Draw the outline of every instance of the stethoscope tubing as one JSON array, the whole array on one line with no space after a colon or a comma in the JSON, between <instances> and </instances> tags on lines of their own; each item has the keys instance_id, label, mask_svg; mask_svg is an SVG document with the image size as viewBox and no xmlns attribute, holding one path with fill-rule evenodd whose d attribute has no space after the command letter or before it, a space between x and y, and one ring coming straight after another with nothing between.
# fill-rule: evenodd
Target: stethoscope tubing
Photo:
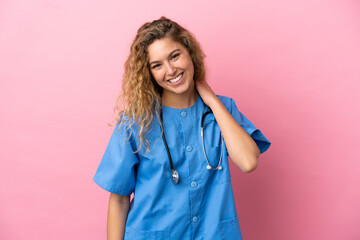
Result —
<instances>
[{"instance_id":1,"label":"stethoscope tubing","mask_svg":"<svg viewBox=\"0 0 360 240\"><path fill-rule=\"evenodd\" d=\"M201 131L202 143L204 154L207 164L206 170L222 170L221 161L222 161L223 149L223 138L221 133L221 140L220 138L221 143L221 147L220 159L217 166L216 167L212 167L209 162L207 156L205 149L204 138L204 120L207 115L213 112L212 111L211 109L210 109L202 115L201 122ZM160 108L160 124L162 137L167 153L170 165L171 171L171 179L174 184L177 184L179 181L179 176L178 172L174 169L172 159L168 145L165 136L164 132L163 119L162 108Z\"/></svg>"}]
</instances>

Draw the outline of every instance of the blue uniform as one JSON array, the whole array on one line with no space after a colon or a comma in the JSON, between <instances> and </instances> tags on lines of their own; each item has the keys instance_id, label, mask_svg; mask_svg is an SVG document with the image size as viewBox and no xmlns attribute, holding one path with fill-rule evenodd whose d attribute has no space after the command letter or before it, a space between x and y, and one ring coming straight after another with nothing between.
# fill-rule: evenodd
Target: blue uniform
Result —
<instances>
[{"instance_id":1,"label":"blue uniform","mask_svg":"<svg viewBox=\"0 0 360 240\"><path fill-rule=\"evenodd\" d=\"M163 122L165 135L170 151L174 167L180 175L180 180L178 184L173 184L171 180L171 170L165 146L162 139L159 121L154 117L147 135L150 145L150 152L142 148L139 152L135 153L139 146L139 142L136 137L138 133L138 126L132 127L132 133L128 141L129 133L125 128L116 126L102 160L93 179L102 188L110 192L122 195L129 195L134 191L134 196L127 219L124 239L128 240L197 239L211 240L226 239L237 240L242 238L233 195L226 146L223 144L222 170L206 170L207 163L204 155L200 131L201 117L209 109L199 95L194 105L184 109L176 109L163 106ZM207 155L211 166L216 167L220 158L221 134L213 114L208 114L204 121L204 141ZM262 153L268 149L271 143L237 108L234 101L230 98L222 96L217 96L234 118L254 140Z\"/></svg>"}]
</instances>

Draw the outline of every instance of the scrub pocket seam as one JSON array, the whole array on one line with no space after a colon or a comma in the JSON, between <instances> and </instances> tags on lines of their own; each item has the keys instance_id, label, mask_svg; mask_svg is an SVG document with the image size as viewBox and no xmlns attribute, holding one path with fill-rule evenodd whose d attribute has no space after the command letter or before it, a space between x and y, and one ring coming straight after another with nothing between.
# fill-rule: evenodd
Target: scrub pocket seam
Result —
<instances>
[{"instance_id":1,"label":"scrub pocket seam","mask_svg":"<svg viewBox=\"0 0 360 240\"><path fill-rule=\"evenodd\" d=\"M155 240L168 240L170 239L170 235L169 230L159 230L155 231L149 230L139 230L126 227L125 232L125 237L127 237L123 239L128 239Z\"/></svg>"},{"instance_id":2,"label":"scrub pocket seam","mask_svg":"<svg viewBox=\"0 0 360 240\"><path fill-rule=\"evenodd\" d=\"M242 240L242 238L238 217L236 216L235 218L226 220L220 221L220 227L221 239L224 240Z\"/></svg>"}]
</instances>

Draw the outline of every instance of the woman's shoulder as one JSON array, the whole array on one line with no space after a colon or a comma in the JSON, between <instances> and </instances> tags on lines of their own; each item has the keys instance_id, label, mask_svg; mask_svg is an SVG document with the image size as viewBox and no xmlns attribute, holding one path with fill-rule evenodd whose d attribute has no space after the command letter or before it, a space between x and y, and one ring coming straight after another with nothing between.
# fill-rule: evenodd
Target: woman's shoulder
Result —
<instances>
[{"instance_id":1,"label":"woman's shoulder","mask_svg":"<svg viewBox=\"0 0 360 240\"><path fill-rule=\"evenodd\" d=\"M229 111L231 111L231 109L232 109L235 102L234 101L231 97L224 96L220 95L216 95L218 98Z\"/></svg>"},{"instance_id":2,"label":"woman's shoulder","mask_svg":"<svg viewBox=\"0 0 360 240\"><path fill-rule=\"evenodd\" d=\"M116 124L115 126L115 130L119 130L132 131L136 131L140 128L139 127L138 121L137 121L133 118L129 116L124 113L123 113L121 114L120 114Z\"/></svg>"},{"instance_id":3,"label":"woman's shoulder","mask_svg":"<svg viewBox=\"0 0 360 240\"><path fill-rule=\"evenodd\" d=\"M141 120L137 120L127 115L123 114L121 114L115 126L115 131L119 131L124 135L134 137L137 139L142 128L144 131L145 126L141 126ZM154 127L154 124L158 121L155 114L153 114L151 122L147 125L148 129L144 132L144 136L148 136L148 135Z\"/></svg>"}]
</instances>

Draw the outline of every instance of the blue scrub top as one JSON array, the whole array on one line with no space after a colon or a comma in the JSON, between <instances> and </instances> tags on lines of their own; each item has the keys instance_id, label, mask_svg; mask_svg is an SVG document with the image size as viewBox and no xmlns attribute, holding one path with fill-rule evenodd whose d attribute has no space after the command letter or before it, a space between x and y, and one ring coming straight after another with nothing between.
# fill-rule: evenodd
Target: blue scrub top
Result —
<instances>
[{"instance_id":1,"label":"blue scrub top","mask_svg":"<svg viewBox=\"0 0 360 240\"><path fill-rule=\"evenodd\" d=\"M139 152L135 153L139 146L139 142L136 137L138 133L138 126L133 126L131 137L124 127L116 126L101 162L93 179L102 188L110 192L122 195L129 195L134 191L134 197L129 211L125 229L124 240L199 239L213 240L224 239L238 240L242 238L233 195L226 147L224 141L222 161L223 170L206 170L207 163L204 155L200 131L201 117L209 109L199 95L194 105L184 109L176 109L163 106L163 119L165 136L171 153L174 169L178 171L180 178L179 184L174 185L171 180L171 171L167 153L161 135L160 124L155 116L152 122L147 137L150 143L150 152L142 148ZM237 108L234 101L230 98L222 96L217 96L234 118L253 139L263 154L270 146L270 142ZM205 119L204 139L207 156L211 166L216 167L220 157L221 138L220 131L213 114L208 114Z\"/></svg>"}]
</instances>

